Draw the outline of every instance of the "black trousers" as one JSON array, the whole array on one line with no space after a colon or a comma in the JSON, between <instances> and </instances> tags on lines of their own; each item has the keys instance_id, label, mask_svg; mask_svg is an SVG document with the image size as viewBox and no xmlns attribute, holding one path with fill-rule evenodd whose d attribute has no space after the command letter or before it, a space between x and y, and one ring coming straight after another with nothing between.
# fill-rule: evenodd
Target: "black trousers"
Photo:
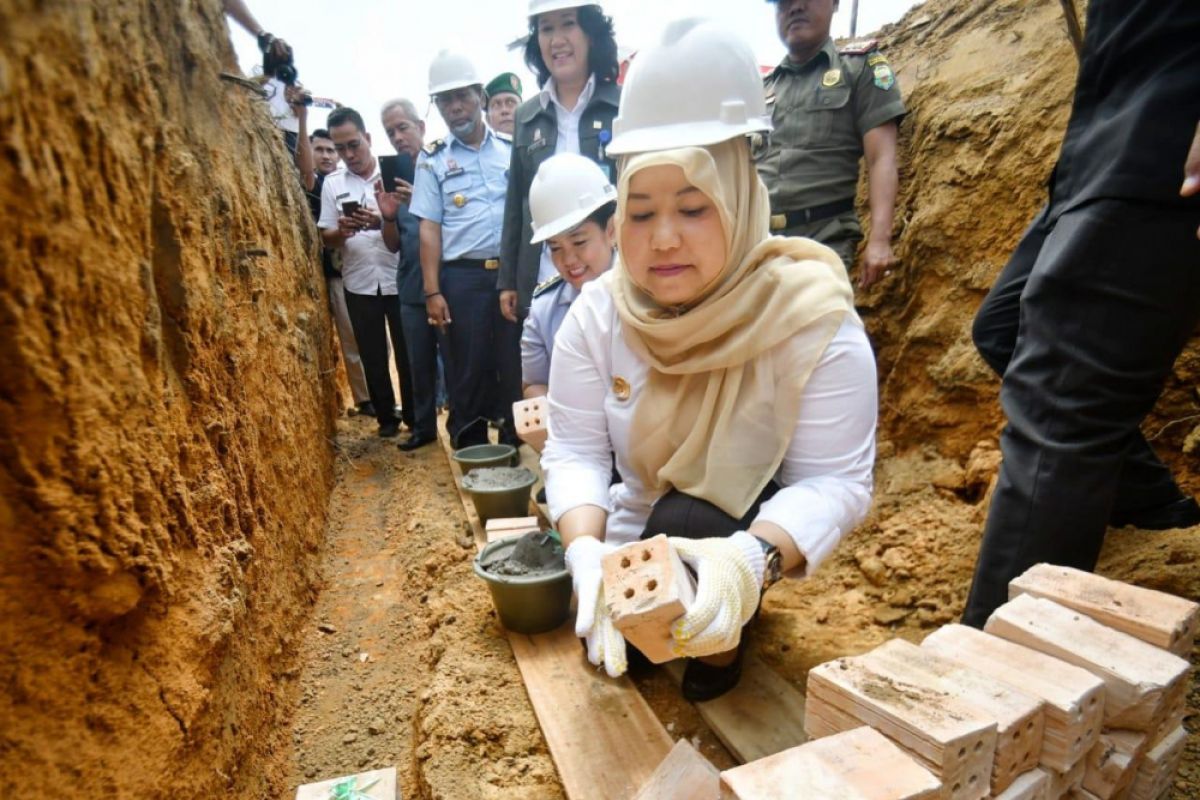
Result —
<instances>
[{"instance_id":1,"label":"black trousers","mask_svg":"<svg viewBox=\"0 0 1200 800\"><path fill-rule=\"evenodd\" d=\"M395 421L395 397L388 362L388 340L389 332L400 384L403 422L411 428L413 424L412 409L414 405L407 351L400 319L400 305L397 295L361 295L345 291L347 309L358 345L371 401L375 408L377 420L381 426Z\"/></svg>"},{"instance_id":2,"label":"black trousers","mask_svg":"<svg viewBox=\"0 0 1200 800\"><path fill-rule=\"evenodd\" d=\"M415 435L424 438L435 438L437 434L436 413L437 369L437 333L435 328L428 324L428 316L425 306L401 303L400 318L407 350L407 355L412 388L411 421L407 423ZM410 408L406 402L405 409Z\"/></svg>"},{"instance_id":3,"label":"black trousers","mask_svg":"<svg viewBox=\"0 0 1200 800\"><path fill-rule=\"evenodd\" d=\"M758 515L761 505L777 493L780 487L771 480L741 519L735 518L709 502L672 489L656 501L647 520L641 539L647 539L662 533L671 536L693 539L716 537L727 537L740 530L746 530Z\"/></svg>"},{"instance_id":4,"label":"black trousers","mask_svg":"<svg viewBox=\"0 0 1200 800\"><path fill-rule=\"evenodd\" d=\"M1183 496L1140 433L1139 426L1158 398L1164 381L1200 316L1200 243L1195 236L1200 217L1193 211L1141 201L1106 199L1085 204L1052 220L1045 211L1035 220L981 308L974 327L975 342L986 361L1003 376L1000 400L1008 420L1000 441L1003 459L964 616L964 623L981 627L994 609L1007 600L1007 583L1034 563L1047 562L1089 570L1095 567L1111 511L1158 506Z\"/></svg>"},{"instance_id":5,"label":"black trousers","mask_svg":"<svg viewBox=\"0 0 1200 800\"><path fill-rule=\"evenodd\" d=\"M442 338L449 402L448 431L454 446L459 448L488 442L488 424L499 405L499 385L496 372L495 343L499 310L495 271L485 270L479 262L446 262L440 273L440 289L449 308L451 322Z\"/></svg>"}]
</instances>

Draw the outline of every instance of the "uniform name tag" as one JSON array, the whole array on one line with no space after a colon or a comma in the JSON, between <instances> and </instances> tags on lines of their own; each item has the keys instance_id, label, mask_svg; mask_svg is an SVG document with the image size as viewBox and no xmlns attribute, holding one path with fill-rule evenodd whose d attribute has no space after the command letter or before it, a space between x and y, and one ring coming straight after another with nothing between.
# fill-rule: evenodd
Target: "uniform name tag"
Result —
<instances>
[{"instance_id":1,"label":"uniform name tag","mask_svg":"<svg viewBox=\"0 0 1200 800\"><path fill-rule=\"evenodd\" d=\"M459 176L465 174L465 168L461 167L456 167L456 168L449 170L445 173L445 178L451 178Z\"/></svg>"}]
</instances>

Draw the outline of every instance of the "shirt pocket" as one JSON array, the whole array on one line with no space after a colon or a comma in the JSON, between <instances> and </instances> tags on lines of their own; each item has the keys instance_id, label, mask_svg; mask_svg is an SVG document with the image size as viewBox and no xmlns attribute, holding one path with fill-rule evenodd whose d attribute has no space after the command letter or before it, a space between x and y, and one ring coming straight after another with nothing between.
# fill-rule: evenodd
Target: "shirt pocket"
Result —
<instances>
[{"instance_id":1,"label":"shirt pocket","mask_svg":"<svg viewBox=\"0 0 1200 800\"><path fill-rule=\"evenodd\" d=\"M820 87L809 97L799 113L803 116L804 135L801 139L800 145L820 148L829 146L839 118L848 113L847 107L851 96L850 86L844 82L832 87Z\"/></svg>"},{"instance_id":2,"label":"shirt pocket","mask_svg":"<svg viewBox=\"0 0 1200 800\"><path fill-rule=\"evenodd\" d=\"M474 187L470 175L466 173L443 179L442 185L443 201L446 216L458 220L470 219L477 215L484 207L482 191Z\"/></svg>"}]
</instances>

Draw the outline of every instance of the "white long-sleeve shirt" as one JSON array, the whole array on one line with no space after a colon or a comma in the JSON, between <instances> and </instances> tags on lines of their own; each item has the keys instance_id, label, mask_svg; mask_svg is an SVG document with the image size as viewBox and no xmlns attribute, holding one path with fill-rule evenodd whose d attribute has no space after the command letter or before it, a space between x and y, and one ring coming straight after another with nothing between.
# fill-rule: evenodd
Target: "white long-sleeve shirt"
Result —
<instances>
[{"instance_id":1,"label":"white long-sleeve shirt","mask_svg":"<svg viewBox=\"0 0 1200 800\"><path fill-rule=\"evenodd\" d=\"M656 497L644 487L628 461L630 431L638 396L645 384L649 368L626 344L607 280L597 280L586 285L557 334L549 386L549 438L541 458L551 516L556 522L566 512L586 504L607 510L606 541L622 544L640 538ZM840 327L806 383L791 441L775 478L782 489L762 505L756 520L772 522L787 532L805 558L805 575L817 567L833 550L841 538L865 518L871 501L877 407L875 358L862 326L849 320ZM768 353L783 370L796 363L800 345L789 339ZM630 386L627 399L613 393L614 379L620 377ZM612 453L624 482L610 486Z\"/></svg>"}]
</instances>

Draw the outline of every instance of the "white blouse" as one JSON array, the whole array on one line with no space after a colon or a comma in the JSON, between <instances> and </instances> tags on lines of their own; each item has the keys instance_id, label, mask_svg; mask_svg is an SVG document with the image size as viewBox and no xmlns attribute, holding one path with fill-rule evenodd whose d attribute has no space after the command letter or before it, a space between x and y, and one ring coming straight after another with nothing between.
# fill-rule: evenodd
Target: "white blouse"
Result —
<instances>
[{"instance_id":1,"label":"white blouse","mask_svg":"<svg viewBox=\"0 0 1200 800\"><path fill-rule=\"evenodd\" d=\"M640 538L656 496L646 490L628 462L630 429L638 395L646 380L648 366L625 344L607 277L587 284L556 335L549 385L549 438L541 459L551 517L556 522L567 512L585 504L607 510L606 541L622 544ZM812 572L833 550L841 538L865 518L871 502L877 407L876 361L865 333L857 322L849 319L840 327L806 383L791 441L775 478L782 488L762 505L756 520L770 521L789 533L806 561L805 574ZM790 339L766 354L784 366L795 361L798 346ZM611 456L624 482L611 486ZM623 378L629 389L614 394L614 380Z\"/></svg>"}]
</instances>

